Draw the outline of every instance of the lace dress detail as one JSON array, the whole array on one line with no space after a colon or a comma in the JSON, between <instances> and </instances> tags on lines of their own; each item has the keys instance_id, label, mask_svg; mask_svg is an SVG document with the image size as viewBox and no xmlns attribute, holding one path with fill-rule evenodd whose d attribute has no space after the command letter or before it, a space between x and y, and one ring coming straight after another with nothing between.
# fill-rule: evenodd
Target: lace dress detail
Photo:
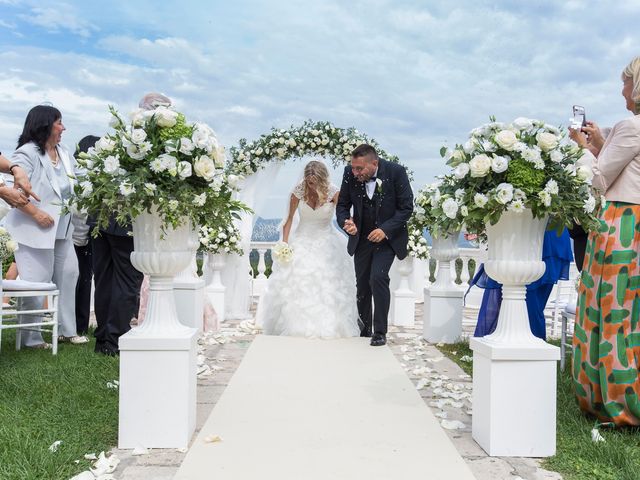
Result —
<instances>
[{"instance_id":1,"label":"lace dress detail","mask_svg":"<svg viewBox=\"0 0 640 480\"><path fill-rule=\"evenodd\" d=\"M353 262L346 252L346 238L334 226L335 205L329 201L314 210L302 199L298 206L299 223L289 244L293 251L292 261L287 264L274 263L274 270L269 278L266 290L260 300L256 316L257 323L263 326L264 333L270 335L284 335L317 338L332 338L358 336L360 332L356 302L356 288ZM328 190L335 195L337 188ZM297 186L293 194L298 196Z\"/></svg>"}]
</instances>

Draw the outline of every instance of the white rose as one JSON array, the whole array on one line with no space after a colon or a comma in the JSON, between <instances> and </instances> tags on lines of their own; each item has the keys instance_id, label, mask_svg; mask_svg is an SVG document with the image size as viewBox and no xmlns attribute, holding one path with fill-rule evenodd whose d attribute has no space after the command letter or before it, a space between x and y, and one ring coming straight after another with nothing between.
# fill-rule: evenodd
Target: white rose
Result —
<instances>
[{"instance_id":1,"label":"white rose","mask_svg":"<svg viewBox=\"0 0 640 480\"><path fill-rule=\"evenodd\" d=\"M484 140L482 143L482 147L484 151L489 152L493 152L496 150L496 146L491 142L487 140Z\"/></svg>"},{"instance_id":2,"label":"white rose","mask_svg":"<svg viewBox=\"0 0 640 480\"><path fill-rule=\"evenodd\" d=\"M480 154L472 158L469 163L471 177L483 177L487 175L491 169L492 164L491 160L488 156L484 154Z\"/></svg>"},{"instance_id":3,"label":"white rose","mask_svg":"<svg viewBox=\"0 0 640 480\"><path fill-rule=\"evenodd\" d=\"M454 176L459 179L463 179L469 173L470 169L469 164L465 163L460 163L454 170Z\"/></svg>"},{"instance_id":4,"label":"white rose","mask_svg":"<svg viewBox=\"0 0 640 480\"><path fill-rule=\"evenodd\" d=\"M120 121L118 117L114 115L112 115L111 119L110 117L109 125L110 127L115 129L116 128L120 125Z\"/></svg>"},{"instance_id":5,"label":"white rose","mask_svg":"<svg viewBox=\"0 0 640 480\"><path fill-rule=\"evenodd\" d=\"M106 157L104 161L104 169L105 173L111 174L111 175L119 171L120 165L118 158L114 156L110 155L110 156Z\"/></svg>"},{"instance_id":6,"label":"white rose","mask_svg":"<svg viewBox=\"0 0 640 480\"><path fill-rule=\"evenodd\" d=\"M495 195L498 202L504 205L510 202L513 198L513 190L514 192L513 185L507 183L500 183L496 189Z\"/></svg>"},{"instance_id":7,"label":"white rose","mask_svg":"<svg viewBox=\"0 0 640 480\"><path fill-rule=\"evenodd\" d=\"M158 156L157 160L161 163L161 167L160 171L171 170L177 170L177 158L172 155L168 154L163 154Z\"/></svg>"},{"instance_id":8,"label":"white rose","mask_svg":"<svg viewBox=\"0 0 640 480\"><path fill-rule=\"evenodd\" d=\"M133 129L131 132L131 141L136 144L139 145L146 140L147 136L146 132L142 129L137 128L139 129Z\"/></svg>"},{"instance_id":9,"label":"white rose","mask_svg":"<svg viewBox=\"0 0 640 480\"><path fill-rule=\"evenodd\" d=\"M169 128L175 126L177 122L178 113L166 107L161 106L152 111L151 111L155 117L158 126L162 128Z\"/></svg>"},{"instance_id":10,"label":"white rose","mask_svg":"<svg viewBox=\"0 0 640 480\"><path fill-rule=\"evenodd\" d=\"M216 167L221 169L224 168L225 162L225 150L223 146L217 146L213 152L212 151L212 156L214 160Z\"/></svg>"},{"instance_id":11,"label":"white rose","mask_svg":"<svg viewBox=\"0 0 640 480\"><path fill-rule=\"evenodd\" d=\"M513 125L520 130L526 130L530 129L533 125L532 121L529 119L525 117L518 117L513 121Z\"/></svg>"},{"instance_id":12,"label":"white rose","mask_svg":"<svg viewBox=\"0 0 640 480\"><path fill-rule=\"evenodd\" d=\"M477 207L482 208L486 205L489 199L486 195L480 193L476 193L474 196L474 203Z\"/></svg>"},{"instance_id":13,"label":"white rose","mask_svg":"<svg viewBox=\"0 0 640 480\"><path fill-rule=\"evenodd\" d=\"M152 146L150 142L144 141L139 145L133 144L129 144L126 148L127 153L132 159L139 160L143 159L150 150L151 150Z\"/></svg>"},{"instance_id":14,"label":"white rose","mask_svg":"<svg viewBox=\"0 0 640 480\"><path fill-rule=\"evenodd\" d=\"M6 247L9 252L13 253L17 251L18 249L18 244L17 242L13 240L10 240L6 242Z\"/></svg>"},{"instance_id":15,"label":"white rose","mask_svg":"<svg viewBox=\"0 0 640 480\"><path fill-rule=\"evenodd\" d=\"M244 178L244 177L232 174L230 174L227 178L229 185L233 188L237 188L240 183Z\"/></svg>"},{"instance_id":16,"label":"white rose","mask_svg":"<svg viewBox=\"0 0 640 480\"><path fill-rule=\"evenodd\" d=\"M192 174L192 166L189 162L185 161L181 161L178 165L178 174L180 178L185 179L191 176Z\"/></svg>"},{"instance_id":17,"label":"white rose","mask_svg":"<svg viewBox=\"0 0 640 480\"><path fill-rule=\"evenodd\" d=\"M180 146L179 151L184 154L187 155L191 155L192 152L194 148L194 144L193 143L189 138L183 137L180 140Z\"/></svg>"},{"instance_id":18,"label":"white rose","mask_svg":"<svg viewBox=\"0 0 640 480\"><path fill-rule=\"evenodd\" d=\"M526 199L527 198L525 192L520 189L515 189L514 192L514 200L521 200L525 201Z\"/></svg>"},{"instance_id":19,"label":"white rose","mask_svg":"<svg viewBox=\"0 0 640 480\"><path fill-rule=\"evenodd\" d=\"M193 164L193 168L196 175L208 181L213 180L216 170L215 163L210 157L202 155L197 158Z\"/></svg>"},{"instance_id":20,"label":"white rose","mask_svg":"<svg viewBox=\"0 0 640 480\"><path fill-rule=\"evenodd\" d=\"M477 140L474 138L470 138L463 146L463 150L466 154L470 154L478 145Z\"/></svg>"},{"instance_id":21,"label":"white rose","mask_svg":"<svg viewBox=\"0 0 640 480\"><path fill-rule=\"evenodd\" d=\"M442 204L442 209L445 214L448 218L455 219L459 208L458 204L455 200L451 198L446 198Z\"/></svg>"},{"instance_id":22,"label":"white rose","mask_svg":"<svg viewBox=\"0 0 640 480\"><path fill-rule=\"evenodd\" d=\"M503 130L496 134L495 138L495 142L502 148L509 151L513 150L514 147L518 141L516 135L512 131L508 130Z\"/></svg>"},{"instance_id":23,"label":"white rose","mask_svg":"<svg viewBox=\"0 0 640 480\"><path fill-rule=\"evenodd\" d=\"M582 165L578 167L576 171L576 175L578 179L584 182L590 182L593 178L593 172L590 166L584 165Z\"/></svg>"},{"instance_id":24,"label":"white rose","mask_svg":"<svg viewBox=\"0 0 640 480\"><path fill-rule=\"evenodd\" d=\"M501 173L507 170L508 166L508 159L505 157L500 156L496 156L494 155L491 162L491 169L496 173Z\"/></svg>"},{"instance_id":25,"label":"white rose","mask_svg":"<svg viewBox=\"0 0 640 480\"><path fill-rule=\"evenodd\" d=\"M548 152L552 150L557 147L558 143L558 138L554 135L550 133L545 132L541 132L536 135L537 144L543 151Z\"/></svg>"},{"instance_id":26,"label":"white rose","mask_svg":"<svg viewBox=\"0 0 640 480\"><path fill-rule=\"evenodd\" d=\"M95 148L97 152L111 152L115 148L116 144L115 140L113 140L107 136L100 138L96 143Z\"/></svg>"},{"instance_id":27,"label":"white rose","mask_svg":"<svg viewBox=\"0 0 640 480\"><path fill-rule=\"evenodd\" d=\"M550 193L552 195L557 195L559 191L558 185L556 181L552 179L551 179L546 184L544 189Z\"/></svg>"},{"instance_id":28,"label":"white rose","mask_svg":"<svg viewBox=\"0 0 640 480\"><path fill-rule=\"evenodd\" d=\"M562 161L564 157L563 153L559 150L555 149L557 150L553 150L550 154L550 158L554 163L558 163Z\"/></svg>"},{"instance_id":29,"label":"white rose","mask_svg":"<svg viewBox=\"0 0 640 480\"><path fill-rule=\"evenodd\" d=\"M461 189L457 189L454 193L454 196L458 202L459 201L463 198L464 198L465 194L466 193L464 189L460 188Z\"/></svg>"}]
</instances>

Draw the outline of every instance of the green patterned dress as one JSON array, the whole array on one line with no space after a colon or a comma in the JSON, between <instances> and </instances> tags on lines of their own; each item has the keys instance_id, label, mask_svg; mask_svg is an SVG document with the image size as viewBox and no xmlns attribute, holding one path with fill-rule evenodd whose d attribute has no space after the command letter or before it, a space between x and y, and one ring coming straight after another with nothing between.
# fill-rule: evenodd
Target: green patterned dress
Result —
<instances>
[{"instance_id":1,"label":"green patterned dress","mask_svg":"<svg viewBox=\"0 0 640 480\"><path fill-rule=\"evenodd\" d=\"M638 263L638 253L640 249L640 205L608 201L600 215L600 229L589 236L580 285L574 337L573 376L576 395L581 409L597 416L601 421L614 423L618 425L640 425L640 381L638 373L640 358L640 300L638 296L640 281L640 267Z\"/></svg>"}]
</instances>

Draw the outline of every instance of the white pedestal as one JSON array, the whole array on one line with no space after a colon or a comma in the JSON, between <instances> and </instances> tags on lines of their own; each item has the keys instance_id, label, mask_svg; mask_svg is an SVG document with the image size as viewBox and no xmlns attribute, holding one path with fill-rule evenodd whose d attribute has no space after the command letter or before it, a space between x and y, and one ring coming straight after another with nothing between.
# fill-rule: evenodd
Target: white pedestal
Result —
<instances>
[{"instance_id":1,"label":"white pedestal","mask_svg":"<svg viewBox=\"0 0 640 480\"><path fill-rule=\"evenodd\" d=\"M509 345L496 345L484 338L471 338L470 345L473 351L473 411L472 434L474 440L491 456L545 457L554 455L556 450L556 363L560 356L559 348L541 341L535 346Z\"/></svg>"},{"instance_id":2,"label":"white pedestal","mask_svg":"<svg viewBox=\"0 0 640 480\"><path fill-rule=\"evenodd\" d=\"M195 278L187 280L180 279L174 281L173 288L178 318L183 325L197 329L198 334L202 333L203 319L204 297L205 282L203 279Z\"/></svg>"},{"instance_id":3,"label":"white pedestal","mask_svg":"<svg viewBox=\"0 0 640 480\"><path fill-rule=\"evenodd\" d=\"M411 290L404 290L398 289L393 294L394 299L393 300L392 324L396 326L413 327L415 323L415 293Z\"/></svg>"},{"instance_id":4,"label":"white pedestal","mask_svg":"<svg viewBox=\"0 0 640 480\"><path fill-rule=\"evenodd\" d=\"M205 292L215 311L218 316L220 322L225 321L225 295L226 287L220 284L221 285L210 285L206 287Z\"/></svg>"},{"instance_id":5,"label":"white pedestal","mask_svg":"<svg viewBox=\"0 0 640 480\"><path fill-rule=\"evenodd\" d=\"M424 289L423 330L423 338L432 343L454 343L460 339L462 331L463 297L464 291L460 288L441 289L431 286Z\"/></svg>"},{"instance_id":6,"label":"white pedestal","mask_svg":"<svg viewBox=\"0 0 640 480\"><path fill-rule=\"evenodd\" d=\"M196 416L196 345L197 333L195 329L188 329L185 333L169 338L158 337L154 338L142 337L132 334L133 330L122 336L119 341L120 355L119 428L118 447L128 449L140 446L147 448L187 448L195 428Z\"/></svg>"}]
</instances>

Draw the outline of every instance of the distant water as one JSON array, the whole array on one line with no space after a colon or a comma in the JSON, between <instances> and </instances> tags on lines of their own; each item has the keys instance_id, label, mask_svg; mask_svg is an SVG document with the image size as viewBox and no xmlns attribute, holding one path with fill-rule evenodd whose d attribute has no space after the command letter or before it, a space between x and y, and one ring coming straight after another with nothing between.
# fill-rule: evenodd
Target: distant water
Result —
<instances>
[{"instance_id":1,"label":"distant water","mask_svg":"<svg viewBox=\"0 0 640 480\"><path fill-rule=\"evenodd\" d=\"M282 219L265 219L258 217L255 223L252 235L252 241L259 242L276 242L279 238L279 227L281 223ZM472 243L465 240L464 235L461 233L457 244L461 248L474 248L477 246ZM429 245L431 245L432 241L429 231L425 230L424 235Z\"/></svg>"}]
</instances>

